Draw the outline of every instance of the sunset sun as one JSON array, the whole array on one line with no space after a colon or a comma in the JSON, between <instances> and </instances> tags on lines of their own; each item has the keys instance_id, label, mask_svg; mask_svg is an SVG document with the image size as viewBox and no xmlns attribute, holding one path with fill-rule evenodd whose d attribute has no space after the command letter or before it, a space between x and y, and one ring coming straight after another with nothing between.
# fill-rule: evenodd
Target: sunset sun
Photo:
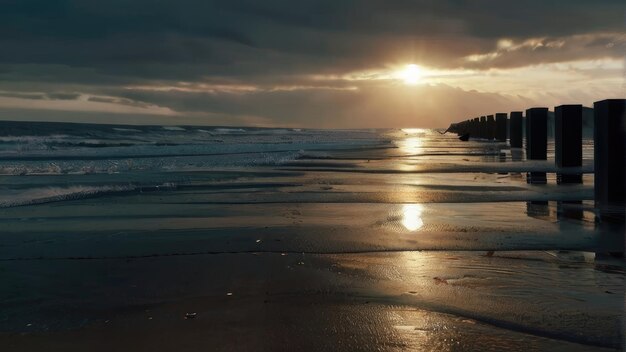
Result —
<instances>
[{"instance_id":1,"label":"sunset sun","mask_svg":"<svg viewBox=\"0 0 626 352\"><path fill-rule=\"evenodd\" d=\"M405 84L410 85L414 85L419 83L422 77L422 72L421 68L417 65L413 64L408 64L402 71L398 72L398 78L404 81Z\"/></svg>"}]
</instances>

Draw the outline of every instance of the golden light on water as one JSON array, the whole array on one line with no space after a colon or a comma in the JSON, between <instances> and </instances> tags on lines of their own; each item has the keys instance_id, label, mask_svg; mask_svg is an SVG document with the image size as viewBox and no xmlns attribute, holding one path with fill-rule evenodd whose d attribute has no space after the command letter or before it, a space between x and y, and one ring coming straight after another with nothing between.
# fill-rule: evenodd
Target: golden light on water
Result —
<instances>
[{"instance_id":1,"label":"golden light on water","mask_svg":"<svg viewBox=\"0 0 626 352\"><path fill-rule=\"evenodd\" d=\"M417 165L415 158L420 156L424 151L424 138L427 130L416 128L405 128L400 130L402 135L396 135L396 139L393 143L398 147L398 151L406 158L402 161L397 163L396 166L399 170L408 171L415 170Z\"/></svg>"},{"instance_id":2,"label":"golden light on water","mask_svg":"<svg viewBox=\"0 0 626 352\"><path fill-rule=\"evenodd\" d=\"M402 211L403 215L402 220L402 224L407 230L412 231L416 231L420 229L423 225L422 215L423 207L421 204L404 204Z\"/></svg>"},{"instance_id":3,"label":"golden light on water","mask_svg":"<svg viewBox=\"0 0 626 352\"><path fill-rule=\"evenodd\" d=\"M405 138L397 141L397 145L403 153L410 154L417 154L422 151L423 141L423 135L426 131L424 129L414 128L406 128L401 130L406 134Z\"/></svg>"},{"instance_id":4,"label":"golden light on water","mask_svg":"<svg viewBox=\"0 0 626 352\"><path fill-rule=\"evenodd\" d=\"M422 139L419 137L411 137L404 140L401 146L401 149L408 154L419 154L422 150Z\"/></svg>"},{"instance_id":5,"label":"golden light on water","mask_svg":"<svg viewBox=\"0 0 626 352\"><path fill-rule=\"evenodd\" d=\"M425 130L421 128L403 128L402 131L409 135L419 134L425 132Z\"/></svg>"},{"instance_id":6,"label":"golden light on water","mask_svg":"<svg viewBox=\"0 0 626 352\"><path fill-rule=\"evenodd\" d=\"M422 70L418 65L412 64L408 64L403 70L398 72L397 77L403 80L405 84L410 85L415 85L419 83L423 75Z\"/></svg>"}]
</instances>

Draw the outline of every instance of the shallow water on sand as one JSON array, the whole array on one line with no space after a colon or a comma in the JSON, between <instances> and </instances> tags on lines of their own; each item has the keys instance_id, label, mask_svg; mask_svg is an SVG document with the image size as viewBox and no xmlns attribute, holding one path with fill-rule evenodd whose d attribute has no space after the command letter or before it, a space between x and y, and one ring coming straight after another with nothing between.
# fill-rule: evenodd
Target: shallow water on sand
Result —
<instances>
[{"instance_id":1,"label":"shallow water on sand","mask_svg":"<svg viewBox=\"0 0 626 352\"><path fill-rule=\"evenodd\" d=\"M624 234L607 231L596 220L593 198L593 145L585 140L583 167L566 171L584 173L582 185L556 185L552 152L547 162L525 161L522 150L510 150L505 143L482 141L460 142L457 137L431 130L369 130L347 131L240 129L193 127L177 128L70 125L30 128L20 125L6 128L7 136L0 136L0 275L0 341L15 350L79 350L95 339L102 341L101 350L132 348L241 350L322 349L349 350L583 350L621 349L624 345L624 292L625 262L598 254L619 249ZM526 185L525 171L548 171L548 185ZM197 312L196 319L183 319L186 312Z\"/></svg>"}]
</instances>

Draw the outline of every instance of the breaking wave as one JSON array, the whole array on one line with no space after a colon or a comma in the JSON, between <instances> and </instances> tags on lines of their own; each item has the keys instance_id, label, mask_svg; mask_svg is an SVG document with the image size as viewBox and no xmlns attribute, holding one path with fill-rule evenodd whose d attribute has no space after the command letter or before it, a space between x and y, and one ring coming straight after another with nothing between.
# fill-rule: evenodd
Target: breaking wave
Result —
<instances>
[{"instance_id":1,"label":"breaking wave","mask_svg":"<svg viewBox=\"0 0 626 352\"><path fill-rule=\"evenodd\" d=\"M66 201L97 197L107 195L137 192L150 192L176 189L177 185L173 183L164 183L157 185L150 186L130 185L114 185L92 186L79 185L64 187L49 187L35 188L19 191L0 191L0 208L9 208L13 207Z\"/></svg>"}]
</instances>

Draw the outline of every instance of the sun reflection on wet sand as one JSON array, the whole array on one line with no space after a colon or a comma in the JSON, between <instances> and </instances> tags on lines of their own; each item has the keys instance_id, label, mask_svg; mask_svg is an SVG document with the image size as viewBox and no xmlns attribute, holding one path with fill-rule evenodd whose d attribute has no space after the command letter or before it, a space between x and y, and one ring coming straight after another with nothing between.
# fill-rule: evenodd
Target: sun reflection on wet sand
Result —
<instances>
[{"instance_id":1,"label":"sun reflection on wet sand","mask_svg":"<svg viewBox=\"0 0 626 352\"><path fill-rule=\"evenodd\" d=\"M420 229L423 225L422 215L423 207L421 204L404 204L402 211L403 213L402 224L406 229L412 232Z\"/></svg>"}]
</instances>

